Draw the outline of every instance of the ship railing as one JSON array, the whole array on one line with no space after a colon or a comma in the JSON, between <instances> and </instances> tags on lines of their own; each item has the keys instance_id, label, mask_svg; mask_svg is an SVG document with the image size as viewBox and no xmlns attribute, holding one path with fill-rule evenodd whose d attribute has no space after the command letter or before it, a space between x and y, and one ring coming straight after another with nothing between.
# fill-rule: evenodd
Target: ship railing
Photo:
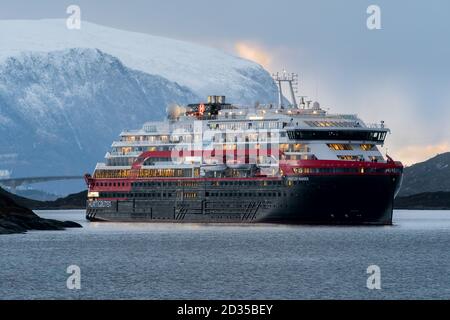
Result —
<instances>
[{"instance_id":1,"label":"ship railing","mask_svg":"<svg viewBox=\"0 0 450 320\"><path fill-rule=\"evenodd\" d=\"M178 139L173 138L166 141L153 141L149 140L137 141L115 141L112 143L112 147L117 147L138 146L143 146L162 145L171 145L175 144L179 145L195 143L193 142L195 141Z\"/></svg>"},{"instance_id":2,"label":"ship railing","mask_svg":"<svg viewBox=\"0 0 450 320\"><path fill-rule=\"evenodd\" d=\"M390 130L382 123L367 123L365 124L366 128L377 129L383 129Z\"/></svg>"},{"instance_id":3,"label":"ship railing","mask_svg":"<svg viewBox=\"0 0 450 320\"><path fill-rule=\"evenodd\" d=\"M146 145L161 145L177 143L180 141L169 141L171 140L163 141L156 141L144 140L142 141L114 141L112 145L113 147L122 146L127 146Z\"/></svg>"},{"instance_id":4,"label":"ship railing","mask_svg":"<svg viewBox=\"0 0 450 320\"><path fill-rule=\"evenodd\" d=\"M122 152L108 152L105 157L114 156L132 156L130 157L138 156L143 153L141 152L143 151L132 151L130 152L126 152L128 153Z\"/></svg>"}]
</instances>

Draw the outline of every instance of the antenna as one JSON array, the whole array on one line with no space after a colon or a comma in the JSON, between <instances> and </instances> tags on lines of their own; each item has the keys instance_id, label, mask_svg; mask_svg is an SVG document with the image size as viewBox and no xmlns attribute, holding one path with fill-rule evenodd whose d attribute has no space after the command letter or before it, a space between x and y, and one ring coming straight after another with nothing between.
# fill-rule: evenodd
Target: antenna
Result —
<instances>
[{"instance_id":1,"label":"antenna","mask_svg":"<svg viewBox=\"0 0 450 320\"><path fill-rule=\"evenodd\" d=\"M278 72L274 74L272 74L273 80L277 83L278 87L278 104L280 109L282 106L283 93L282 92L282 83L287 82L289 86L291 98L291 102L293 106L297 108L298 107L295 95L298 93L298 74L294 73L288 73L284 69L282 73Z\"/></svg>"},{"instance_id":2,"label":"antenna","mask_svg":"<svg viewBox=\"0 0 450 320\"><path fill-rule=\"evenodd\" d=\"M302 109L305 109L306 104L305 99L306 98L308 97L306 96L299 96L300 100L299 105L298 107Z\"/></svg>"},{"instance_id":3,"label":"antenna","mask_svg":"<svg viewBox=\"0 0 450 320\"><path fill-rule=\"evenodd\" d=\"M318 101L319 96L317 95L319 95L319 91L318 86L319 88L318 81L316 80L315 95L315 101Z\"/></svg>"}]
</instances>

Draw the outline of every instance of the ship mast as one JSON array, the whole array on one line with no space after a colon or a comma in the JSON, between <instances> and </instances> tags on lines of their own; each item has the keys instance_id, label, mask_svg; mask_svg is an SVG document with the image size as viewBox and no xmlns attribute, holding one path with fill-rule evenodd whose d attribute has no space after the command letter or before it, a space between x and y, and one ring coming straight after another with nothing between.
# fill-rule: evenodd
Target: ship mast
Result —
<instances>
[{"instance_id":1,"label":"ship mast","mask_svg":"<svg viewBox=\"0 0 450 320\"><path fill-rule=\"evenodd\" d=\"M298 74L294 73L287 73L285 69L282 73L277 72L276 74L272 74L273 79L277 83L278 87L278 107L281 108L282 106L283 95L283 91L282 84L287 82L290 90L291 100L292 106L296 108L298 107L295 95L298 91Z\"/></svg>"}]
</instances>

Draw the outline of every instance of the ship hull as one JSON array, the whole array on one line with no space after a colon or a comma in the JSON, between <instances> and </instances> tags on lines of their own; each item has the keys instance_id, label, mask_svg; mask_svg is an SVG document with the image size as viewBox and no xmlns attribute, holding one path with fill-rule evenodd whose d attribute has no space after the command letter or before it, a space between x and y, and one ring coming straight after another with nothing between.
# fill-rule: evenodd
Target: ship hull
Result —
<instances>
[{"instance_id":1,"label":"ship hull","mask_svg":"<svg viewBox=\"0 0 450 320\"><path fill-rule=\"evenodd\" d=\"M259 181L253 185L239 181L218 185L206 180L198 179L195 186L185 187L164 185L156 190L145 183L136 184L129 193L134 196L119 199L107 198L87 202L86 218L92 221L202 223L271 223L296 224L332 224L355 225L392 225L393 201L401 183L401 175L315 175L298 177L276 181Z\"/></svg>"}]
</instances>

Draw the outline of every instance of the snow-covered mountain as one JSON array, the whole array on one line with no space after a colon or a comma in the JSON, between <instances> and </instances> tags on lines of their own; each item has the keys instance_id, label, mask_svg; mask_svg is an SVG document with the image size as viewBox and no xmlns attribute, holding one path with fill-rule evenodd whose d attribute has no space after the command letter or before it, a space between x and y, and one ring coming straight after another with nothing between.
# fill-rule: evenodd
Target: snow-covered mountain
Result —
<instances>
[{"instance_id":1,"label":"snow-covered mountain","mask_svg":"<svg viewBox=\"0 0 450 320\"><path fill-rule=\"evenodd\" d=\"M147 119L163 118L166 106L172 103L186 103L199 100L198 96L189 89L157 75L151 75L125 67L117 58L95 49L68 49L46 53L23 53L5 60L0 66L0 156L0 168L13 171L14 176L23 176L73 174L91 170L97 161L101 160L114 138L125 128L138 128Z\"/></svg>"},{"instance_id":2,"label":"snow-covered mountain","mask_svg":"<svg viewBox=\"0 0 450 320\"><path fill-rule=\"evenodd\" d=\"M230 55L216 49L181 41L139 33L120 30L82 21L80 30L72 30L66 29L66 19L49 19L45 20L0 20L0 61L24 51L42 51L46 52L71 48L95 48L120 59L124 65L130 68L152 74L157 74L169 80L188 87L198 95L204 97L213 94L226 95L229 101L240 104L252 104L258 101L267 103L276 101L277 89L270 75L259 65L253 62Z\"/></svg>"},{"instance_id":3,"label":"snow-covered mountain","mask_svg":"<svg viewBox=\"0 0 450 320\"><path fill-rule=\"evenodd\" d=\"M256 102L274 102L277 98L277 89L269 74L259 64L224 53L218 50L185 42L105 27L82 21L81 30L67 30L64 20L2 20L0 27L0 171L11 172L13 177L22 176L77 174L92 170L96 162L102 160L113 139L124 129L138 128L146 121L164 117L166 107L171 103L189 103L203 100L210 94L226 95L228 101L240 104L252 104Z\"/></svg>"}]
</instances>

